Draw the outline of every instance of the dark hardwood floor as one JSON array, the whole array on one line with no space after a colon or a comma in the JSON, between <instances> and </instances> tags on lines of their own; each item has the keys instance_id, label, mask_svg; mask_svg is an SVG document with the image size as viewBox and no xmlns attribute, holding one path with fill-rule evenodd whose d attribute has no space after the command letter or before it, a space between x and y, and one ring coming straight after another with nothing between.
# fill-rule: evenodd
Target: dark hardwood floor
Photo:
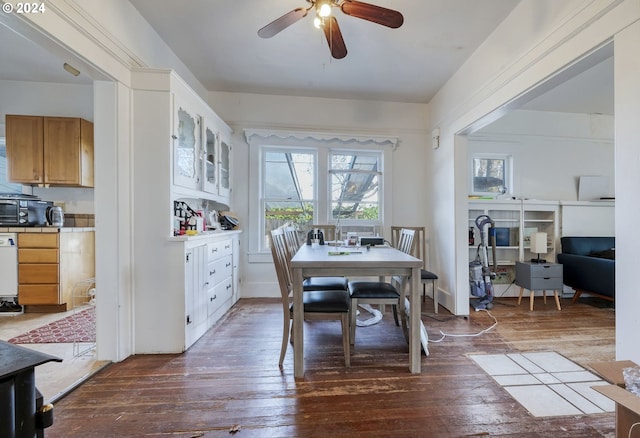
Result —
<instances>
[{"instance_id":1,"label":"dark hardwood floor","mask_svg":"<svg viewBox=\"0 0 640 438\"><path fill-rule=\"evenodd\" d=\"M591 361L614 360L614 310L562 300L563 311L556 311L554 301L536 298L536 310L528 312L528 302L516 307L516 299L497 299L492 313L498 320L497 328L477 337L446 337L442 342L429 344L430 355L422 357L422 374L413 375L408 372L407 347L400 329L394 325L390 311L379 325L358 328L350 368L344 368L339 322L307 322L305 326L305 379L296 381L293 376L292 347L288 350L283 371L277 366L281 339L282 309L277 300L242 299L224 319L184 354L135 356L102 370L56 404L54 425L45 431L47 437L229 437L232 426L240 426L239 437L461 437L465 436L520 437L614 437L614 413L605 414L534 418L466 356L471 353L497 353L521 351L556 351L585 366ZM431 339L440 339L441 333L477 333L494 322L486 312L473 312L469 318L453 317L443 309L437 316L432 313L432 301L427 299L422 317Z\"/></svg>"}]
</instances>

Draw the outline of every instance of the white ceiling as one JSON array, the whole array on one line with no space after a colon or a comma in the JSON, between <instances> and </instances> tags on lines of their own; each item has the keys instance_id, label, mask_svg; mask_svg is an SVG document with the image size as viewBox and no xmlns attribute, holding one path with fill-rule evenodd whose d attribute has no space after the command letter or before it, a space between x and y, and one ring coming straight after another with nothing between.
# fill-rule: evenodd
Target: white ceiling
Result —
<instances>
[{"instance_id":1,"label":"white ceiling","mask_svg":"<svg viewBox=\"0 0 640 438\"><path fill-rule=\"evenodd\" d=\"M14 80L34 82L40 82L92 84L93 79L85 73L75 77L63 69L63 63L68 62L77 65L73 56L65 57L62 50L55 54L48 50L44 49L26 37L14 31L4 23L0 21L0 60L0 80Z\"/></svg>"},{"instance_id":2,"label":"white ceiling","mask_svg":"<svg viewBox=\"0 0 640 438\"><path fill-rule=\"evenodd\" d=\"M312 13L268 40L257 37L257 30L285 13L308 4L305 0L198 0L163 2L160 8L158 0L129 0L208 90L221 91L381 100L426 103L516 5L519 0L370 0L374 4L403 12L404 24L398 29L391 29L335 11L349 54L342 60L331 59L324 35L312 26ZM0 79L63 83L91 84L91 75L84 71L75 78L61 68L64 62L80 62L61 49L54 54L13 31L0 18ZM613 114L613 65L611 57L524 105L526 109Z\"/></svg>"},{"instance_id":3,"label":"white ceiling","mask_svg":"<svg viewBox=\"0 0 640 438\"><path fill-rule=\"evenodd\" d=\"M404 23L399 29L392 29L344 14L336 7L333 12L338 21L349 54L342 60L331 59L324 33L314 27L312 13L271 38L263 39L257 36L257 30L295 8L310 6L306 0L199 0L164 2L160 8L157 0L130 0L133 4L208 90L223 91L365 99L426 103L517 4L519 0L370 0L373 4L400 11L404 17Z\"/></svg>"}]
</instances>

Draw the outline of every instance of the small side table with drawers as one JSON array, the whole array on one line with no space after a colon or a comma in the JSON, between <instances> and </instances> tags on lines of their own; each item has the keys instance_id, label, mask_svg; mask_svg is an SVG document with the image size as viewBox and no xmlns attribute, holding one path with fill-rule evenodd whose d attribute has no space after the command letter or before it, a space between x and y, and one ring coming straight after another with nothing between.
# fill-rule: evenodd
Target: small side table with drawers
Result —
<instances>
[{"instance_id":1,"label":"small side table with drawers","mask_svg":"<svg viewBox=\"0 0 640 438\"><path fill-rule=\"evenodd\" d=\"M553 290L557 309L561 310L558 292L563 289L563 270L561 264L551 263L516 262L516 285L520 286L520 291L518 301L518 306L521 302L524 289L530 290L530 311L534 310L534 291L542 290L544 302L546 305L546 290Z\"/></svg>"}]
</instances>

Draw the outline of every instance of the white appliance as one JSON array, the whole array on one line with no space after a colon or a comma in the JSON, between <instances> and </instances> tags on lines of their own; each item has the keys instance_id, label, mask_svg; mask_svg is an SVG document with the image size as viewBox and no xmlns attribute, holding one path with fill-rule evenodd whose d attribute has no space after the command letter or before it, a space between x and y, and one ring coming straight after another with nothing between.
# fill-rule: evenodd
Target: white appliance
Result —
<instances>
[{"instance_id":1,"label":"white appliance","mask_svg":"<svg viewBox=\"0 0 640 438\"><path fill-rule=\"evenodd\" d=\"M15 233L0 233L0 299L4 300L9 298L13 301L18 295L17 242Z\"/></svg>"}]
</instances>

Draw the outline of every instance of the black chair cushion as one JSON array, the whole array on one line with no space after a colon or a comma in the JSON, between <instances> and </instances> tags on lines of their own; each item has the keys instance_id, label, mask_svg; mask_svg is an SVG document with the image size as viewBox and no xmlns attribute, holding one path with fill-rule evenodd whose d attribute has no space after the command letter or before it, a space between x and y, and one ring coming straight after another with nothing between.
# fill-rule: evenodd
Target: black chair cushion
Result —
<instances>
[{"instance_id":1,"label":"black chair cushion","mask_svg":"<svg viewBox=\"0 0 640 438\"><path fill-rule=\"evenodd\" d=\"M350 307L350 297L346 291L330 290L322 290L320 291L310 291L303 293L304 312L317 313L341 313L348 312ZM290 307L290 311L293 311L293 303Z\"/></svg>"},{"instance_id":2,"label":"black chair cushion","mask_svg":"<svg viewBox=\"0 0 640 438\"><path fill-rule=\"evenodd\" d=\"M399 298L400 295L393 285L388 283L380 282L354 281L349 283L349 292L352 298L368 298L372 299L383 298Z\"/></svg>"},{"instance_id":3,"label":"black chair cushion","mask_svg":"<svg viewBox=\"0 0 640 438\"><path fill-rule=\"evenodd\" d=\"M421 270L421 279L424 280L437 280L438 278L439 277L435 274L429 271L423 270Z\"/></svg>"},{"instance_id":4,"label":"black chair cushion","mask_svg":"<svg viewBox=\"0 0 640 438\"><path fill-rule=\"evenodd\" d=\"M303 280L303 291L324 290L339 290L346 291L348 288L348 280L344 277L313 277Z\"/></svg>"}]
</instances>

